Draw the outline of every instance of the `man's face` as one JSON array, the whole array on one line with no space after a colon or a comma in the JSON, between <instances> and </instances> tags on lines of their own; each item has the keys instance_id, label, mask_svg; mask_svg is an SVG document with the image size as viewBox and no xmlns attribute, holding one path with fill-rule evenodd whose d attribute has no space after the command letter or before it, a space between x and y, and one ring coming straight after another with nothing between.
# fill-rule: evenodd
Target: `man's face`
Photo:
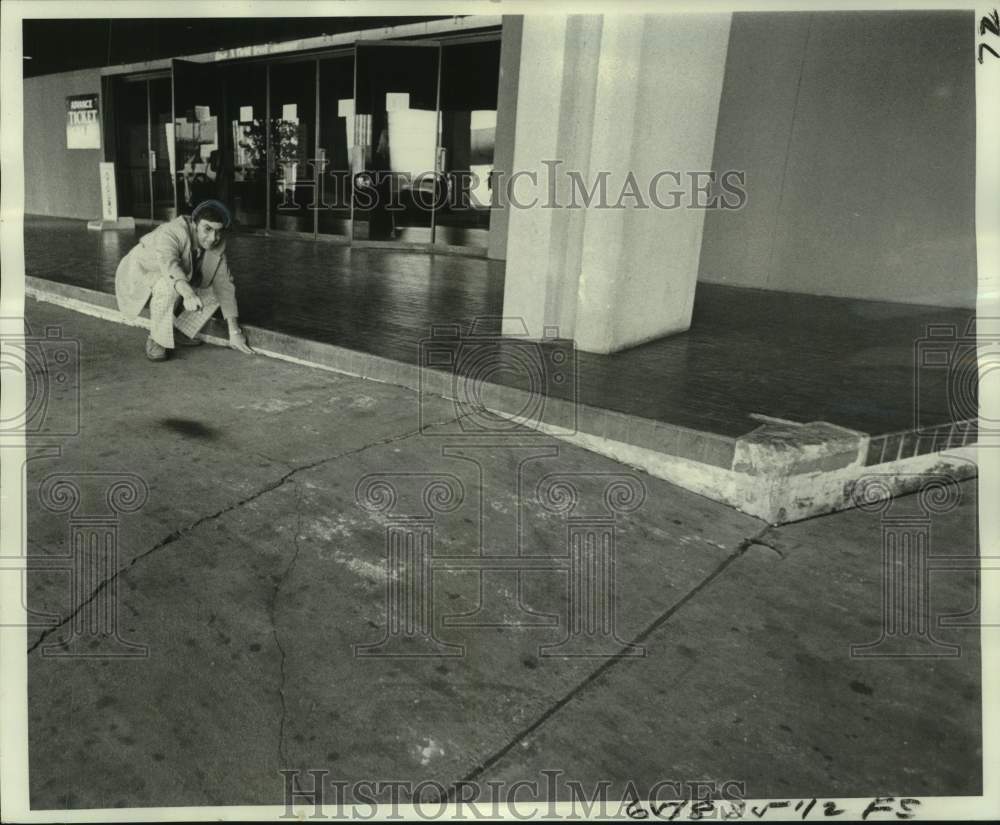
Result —
<instances>
[{"instance_id":1,"label":"man's face","mask_svg":"<svg viewBox=\"0 0 1000 825\"><path fill-rule=\"evenodd\" d=\"M224 227L222 223L213 221L206 219L201 219L196 222L195 228L197 241L201 248L207 250L216 246L221 240Z\"/></svg>"}]
</instances>

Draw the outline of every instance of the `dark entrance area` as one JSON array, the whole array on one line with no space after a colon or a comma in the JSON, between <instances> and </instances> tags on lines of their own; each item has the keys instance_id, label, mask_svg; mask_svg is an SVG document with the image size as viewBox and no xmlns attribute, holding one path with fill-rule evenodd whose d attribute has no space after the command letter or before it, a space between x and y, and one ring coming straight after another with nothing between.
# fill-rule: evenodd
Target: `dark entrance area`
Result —
<instances>
[{"instance_id":1,"label":"dark entrance area","mask_svg":"<svg viewBox=\"0 0 1000 825\"><path fill-rule=\"evenodd\" d=\"M114 107L114 129L107 149L116 163L119 212L142 220L169 220L174 214L174 184L171 171L174 147L171 135L173 117L172 80L169 72L152 75L109 79L104 93Z\"/></svg>"},{"instance_id":2,"label":"dark entrance area","mask_svg":"<svg viewBox=\"0 0 1000 825\"><path fill-rule=\"evenodd\" d=\"M106 76L104 88L113 140L106 146L107 159L116 162L120 214L142 221L162 221L191 212L200 201L216 197L231 206L236 230L368 244L460 251L484 256L488 245L499 76L500 32L486 31L440 40L371 40L318 54L218 62L172 59L169 68L143 74Z\"/></svg>"}]
</instances>

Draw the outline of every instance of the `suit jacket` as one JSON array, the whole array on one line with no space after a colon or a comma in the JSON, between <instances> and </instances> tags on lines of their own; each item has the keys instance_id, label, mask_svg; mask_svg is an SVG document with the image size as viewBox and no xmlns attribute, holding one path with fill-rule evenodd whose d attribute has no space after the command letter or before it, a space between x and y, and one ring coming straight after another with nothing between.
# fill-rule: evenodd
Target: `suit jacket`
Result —
<instances>
[{"instance_id":1,"label":"suit jacket","mask_svg":"<svg viewBox=\"0 0 1000 825\"><path fill-rule=\"evenodd\" d=\"M193 253L197 246L193 224L188 216L181 216L163 224L141 238L140 242L121 260L116 272L116 297L120 311L125 315L138 316L150 297L154 284L161 278L191 281L194 265ZM205 251L201 265L202 281L199 290L211 289L218 300L225 318L236 317L238 313L233 279L225 255L225 241L221 241L216 247Z\"/></svg>"}]
</instances>

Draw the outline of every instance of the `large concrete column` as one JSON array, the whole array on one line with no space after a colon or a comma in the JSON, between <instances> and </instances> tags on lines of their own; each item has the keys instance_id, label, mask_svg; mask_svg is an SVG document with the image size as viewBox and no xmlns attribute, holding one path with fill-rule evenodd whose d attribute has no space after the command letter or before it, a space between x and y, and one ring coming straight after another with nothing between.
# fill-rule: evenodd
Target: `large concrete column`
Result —
<instances>
[{"instance_id":1,"label":"large concrete column","mask_svg":"<svg viewBox=\"0 0 1000 825\"><path fill-rule=\"evenodd\" d=\"M571 216L567 210L548 208L547 202L554 199L548 187L551 163L560 160L575 166L579 160L577 147L579 118L574 105L587 96L575 67L595 53L599 43L599 18L555 15L528 15L523 20L512 175L506 178L508 234L503 332L507 334L521 334L526 326L530 336L541 338L547 328L557 327L564 338L572 328L575 314L576 273L564 265Z\"/></svg>"},{"instance_id":2,"label":"large concrete column","mask_svg":"<svg viewBox=\"0 0 1000 825\"><path fill-rule=\"evenodd\" d=\"M497 121L495 134L494 175L505 179L512 173L517 109L517 95L523 16L517 15L503 15L502 22ZM509 211L507 207L504 186L497 186L493 191L493 207L491 211L487 254L489 258L504 260L506 256Z\"/></svg>"},{"instance_id":3,"label":"large concrete column","mask_svg":"<svg viewBox=\"0 0 1000 825\"><path fill-rule=\"evenodd\" d=\"M529 207L512 204L509 212L504 316L523 320L531 337L542 337L546 327L555 327L584 351L608 353L689 328L705 210L690 207L694 193L690 173L710 171L731 15L679 15L531 16L524 18L513 168L538 174L537 203ZM597 194L587 206L579 188L574 199L568 172L578 172L588 191L603 180L607 197ZM513 334L523 327L508 321L504 331ZM677 172L681 180L660 173ZM660 207L650 197L653 188Z\"/></svg>"}]
</instances>

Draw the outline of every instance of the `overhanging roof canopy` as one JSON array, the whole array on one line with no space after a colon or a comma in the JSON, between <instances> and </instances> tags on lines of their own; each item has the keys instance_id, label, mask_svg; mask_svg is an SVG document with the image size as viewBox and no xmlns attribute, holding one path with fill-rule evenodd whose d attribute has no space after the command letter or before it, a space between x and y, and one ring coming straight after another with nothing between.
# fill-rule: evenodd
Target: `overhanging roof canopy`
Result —
<instances>
[{"instance_id":1,"label":"overhanging roof canopy","mask_svg":"<svg viewBox=\"0 0 1000 825\"><path fill-rule=\"evenodd\" d=\"M383 17L255 18L205 18L27 19L23 21L23 54L31 58L23 61L24 77L88 68L104 67L269 43L283 42L324 35L331 35L448 18L440 16Z\"/></svg>"}]
</instances>

